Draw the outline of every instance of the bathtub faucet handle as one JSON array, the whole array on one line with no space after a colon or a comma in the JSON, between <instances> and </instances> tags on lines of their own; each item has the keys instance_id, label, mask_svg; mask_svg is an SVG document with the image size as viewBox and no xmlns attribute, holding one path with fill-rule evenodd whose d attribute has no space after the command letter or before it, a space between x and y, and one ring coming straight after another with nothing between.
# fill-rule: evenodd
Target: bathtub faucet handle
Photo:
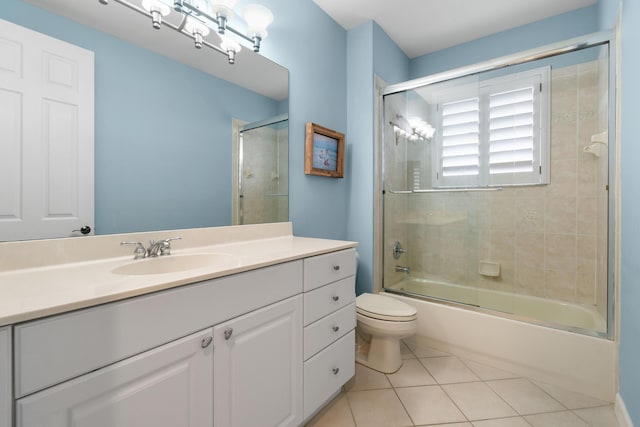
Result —
<instances>
[{"instance_id":1,"label":"bathtub faucet handle","mask_svg":"<svg viewBox=\"0 0 640 427\"><path fill-rule=\"evenodd\" d=\"M406 249L404 249L399 241L395 241L393 245L393 256L395 260L399 259L402 254L406 254Z\"/></svg>"}]
</instances>

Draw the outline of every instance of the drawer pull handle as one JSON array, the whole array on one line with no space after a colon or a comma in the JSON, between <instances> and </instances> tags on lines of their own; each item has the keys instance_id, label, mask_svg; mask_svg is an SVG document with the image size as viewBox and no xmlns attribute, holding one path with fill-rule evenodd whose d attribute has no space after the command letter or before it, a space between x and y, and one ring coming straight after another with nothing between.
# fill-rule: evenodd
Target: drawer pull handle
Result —
<instances>
[{"instance_id":1,"label":"drawer pull handle","mask_svg":"<svg viewBox=\"0 0 640 427\"><path fill-rule=\"evenodd\" d=\"M334 332L338 332L339 330L339 326L336 325L332 327L332 329Z\"/></svg>"},{"instance_id":2,"label":"drawer pull handle","mask_svg":"<svg viewBox=\"0 0 640 427\"><path fill-rule=\"evenodd\" d=\"M339 296L338 295L334 295L332 298L334 302L335 301L337 302L339 300Z\"/></svg>"},{"instance_id":3,"label":"drawer pull handle","mask_svg":"<svg viewBox=\"0 0 640 427\"><path fill-rule=\"evenodd\" d=\"M231 337L233 332L233 328L229 328L224 331L224 336L225 340L229 340Z\"/></svg>"},{"instance_id":4,"label":"drawer pull handle","mask_svg":"<svg viewBox=\"0 0 640 427\"><path fill-rule=\"evenodd\" d=\"M340 265L334 265L333 268L334 271L339 271L340 269Z\"/></svg>"},{"instance_id":5,"label":"drawer pull handle","mask_svg":"<svg viewBox=\"0 0 640 427\"><path fill-rule=\"evenodd\" d=\"M209 336L207 337L202 339L201 344L201 346L203 349L206 348L212 343L213 337Z\"/></svg>"},{"instance_id":6,"label":"drawer pull handle","mask_svg":"<svg viewBox=\"0 0 640 427\"><path fill-rule=\"evenodd\" d=\"M336 367L332 369L333 374L336 375L339 373L339 368Z\"/></svg>"}]
</instances>

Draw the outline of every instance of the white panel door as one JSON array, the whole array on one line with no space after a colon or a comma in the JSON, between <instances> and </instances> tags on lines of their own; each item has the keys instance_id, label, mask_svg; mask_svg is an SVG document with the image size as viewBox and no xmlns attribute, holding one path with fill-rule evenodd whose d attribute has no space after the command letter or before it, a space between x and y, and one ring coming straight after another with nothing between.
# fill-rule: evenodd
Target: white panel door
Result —
<instances>
[{"instance_id":1,"label":"white panel door","mask_svg":"<svg viewBox=\"0 0 640 427\"><path fill-rule=\"evenodd\" d=\"M157 427L161 426L182 427L211 427L213 422L212 404L213 396L213 352L211 328L141 354L123 361L18 400L16 404L16 427Z\"/></svg>"},{"instance_id":2,"label":"white panel door","mask_svg":"<svg viewBox=\"0 0 640 427\"><path fill-rule=\"evenodd\" d=\"M297 296L237 318L214 327L214 343L215 347L214 368L214 427L296 427L302 424L302 296Z\"/></svg>"},{"instance_id":3,"label":"white panel door","mask_svg":"<svg viewBox=\"0 0 640 427\"><path fill-rule=\"evenodd\" d=\"M84 226L93 228L94 200L94 53L89 51L0 19L0 241L61 237L81 234L75 231Z\"/></svg>"}]
</instances>

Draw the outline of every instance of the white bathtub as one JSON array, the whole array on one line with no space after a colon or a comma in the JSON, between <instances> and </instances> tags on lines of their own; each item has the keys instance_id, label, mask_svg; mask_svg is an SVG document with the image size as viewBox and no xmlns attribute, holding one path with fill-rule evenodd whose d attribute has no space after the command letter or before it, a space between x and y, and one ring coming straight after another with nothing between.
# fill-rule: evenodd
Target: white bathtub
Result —
<instances>
[{"instance_id":1,"label":"white bathtub","mask_svg":"<svg viewBox=\"0 0 640 427\"><path fill-rule=\"evenodd\" d=\"M512 314L521 318L565 329L578 328L587 332L596 332L603 335L607 332L605 319L593 308L571 303L544 298L454 284L448 284L430 281L418 278L409 278L390 287L390 289L451 301L458 302L504 313Z\"/></svg>"},{"instance_id":2,"label":"white bathtub","mask_svg":"<svg viewBox=\"0 0 640 427\"><path fill-rule=\"evenodd\" d=\"M418 324L417 335L426 338L431 347L506 370L527 377L532 378L606 401L613 402L617 391L617 347L615 341L538 325L468 309L463 307L388 293L387 294L417 308Z\"/></svg>"}]
</instances>

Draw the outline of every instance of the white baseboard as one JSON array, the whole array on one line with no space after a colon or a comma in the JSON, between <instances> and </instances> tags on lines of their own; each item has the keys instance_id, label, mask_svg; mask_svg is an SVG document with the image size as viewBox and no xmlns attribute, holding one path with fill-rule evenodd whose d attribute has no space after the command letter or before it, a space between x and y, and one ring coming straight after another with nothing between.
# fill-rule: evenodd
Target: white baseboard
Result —
<instances>
[{"instance_id":1,"label":"white baseboard","mask_svg":"<svg viewBox=\"0 0 640 427\"><path fill-rule=\"evenodd\" d=\"M614 410L615 408L615 413L620 427L634 427L633 423L627 410L623 400L619 392L616 396L615 405Z\"/></svg>"}]
</instances>

